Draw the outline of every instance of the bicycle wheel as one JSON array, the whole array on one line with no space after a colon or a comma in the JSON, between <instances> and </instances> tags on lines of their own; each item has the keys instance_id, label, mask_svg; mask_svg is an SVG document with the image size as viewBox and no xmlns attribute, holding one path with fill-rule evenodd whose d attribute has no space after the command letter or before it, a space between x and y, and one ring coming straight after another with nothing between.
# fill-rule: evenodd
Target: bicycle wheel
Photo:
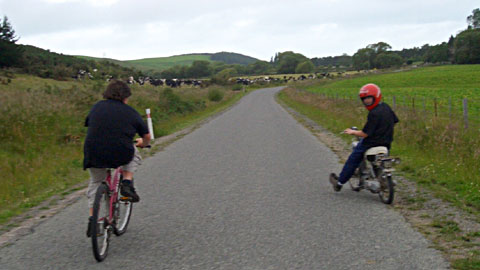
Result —
<instances>
[{"instance_id":1,"label":"bicycle wheel","mask_svg":"<svg viewBox=\"0 0 480 270\"><path fill-rule=\"evenodd\" d=\"M394 185L391 176L388 176L384 177L380 176L378 180L379 180L380 184L380 189L379 196L382 202L386 204L390 204L393 202L394 198Z\"/></svg>"},{"instance_id":2,"label":"bicycle wheel","mask_svg":"<svg viewBox=\"0 0 480 270\"><path fill-rule=\"evenodd\" d=\"M100 262L106 258L108 249L111 226L108 223L109 212L110 204L110 199L108 195L108 188L105 184L101 184L97 190L95 197L93 208L93 220L97 222L92 224L93 228L91 228L92 236L91 235L92 243L93 253L96 260Z\"/></svg>"},{"instance_id":3,"label":"bicycle wheel","mask_svg":"<svg viewBox=\"0 0 480 270\"><path fill-rule=\"evenodd\" d=\"M130 219L133 207L132 203L130 201L121 199L123 196L120 195L120 192L118 192L117 203L115 204L115 208L116 228L114 231L115 235L119 236L125 233L127 229Z\"/></svg>"}]
</instances>

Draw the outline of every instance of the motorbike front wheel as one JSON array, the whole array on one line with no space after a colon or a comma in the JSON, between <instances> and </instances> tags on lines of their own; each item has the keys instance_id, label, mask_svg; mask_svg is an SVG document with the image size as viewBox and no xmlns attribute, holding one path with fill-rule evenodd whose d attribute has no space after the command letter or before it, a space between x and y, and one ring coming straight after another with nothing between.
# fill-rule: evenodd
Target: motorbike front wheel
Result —
<instances>
[{"instance_id":1,"label":"motorbike front wheel","mask_svg":"<svg viewBox=\"0 0 480 270\"><path fill-rule=\"evenodd\" d=\"M394 186L393 181L391 176L383 176L379 177L380 189L379 196L382 202L386 204L390 204L393 202L394 198Z\"/></svg>"}]
</instances>

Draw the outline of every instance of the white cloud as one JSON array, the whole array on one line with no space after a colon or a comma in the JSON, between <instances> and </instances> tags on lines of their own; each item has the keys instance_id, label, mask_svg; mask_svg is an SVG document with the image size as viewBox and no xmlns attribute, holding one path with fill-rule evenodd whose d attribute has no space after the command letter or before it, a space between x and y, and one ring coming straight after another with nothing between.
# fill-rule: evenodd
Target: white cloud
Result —
<instances>
[{"instance_id":1,"label":"white cloud","mask_svg":"<svg viewBox=\"0 0 480 270\"><path fill-rule=\"evenodd\" d=\"M86 2L93 6L100 7L110 6L117 3L119 0L74 0L42 0L45 2L51 4L56 4L75 3Z\"/></svg>"},{"instance_id":2,"label":"white cloud","mask_svg":"<svg viewBox=\"0 0 480 270\"><path fill-rule=\"evenodd\" d=\"M339 55L343 53L354 54L356 50L374 42L385 41L395 49L409 48L427 43L436 44L447 41L449 36L466 27L466 18L478 5L477 0L403 0L369 0L361 2L354 0L296 0L233 0L229 1L213 0L178 0L174 1L160 0L42 0L43 4L38 0L6 1L0 0L0 10L6 13L20 38L20 43L33 45L68 54L83 54L101 57L104 52L109 57L120 59L130 59L173 55L182 53L232 51L267 60L276 52L290 50L314 57ZM32 7L25 10L24 6Z\"/></svg>"}]
</instances>

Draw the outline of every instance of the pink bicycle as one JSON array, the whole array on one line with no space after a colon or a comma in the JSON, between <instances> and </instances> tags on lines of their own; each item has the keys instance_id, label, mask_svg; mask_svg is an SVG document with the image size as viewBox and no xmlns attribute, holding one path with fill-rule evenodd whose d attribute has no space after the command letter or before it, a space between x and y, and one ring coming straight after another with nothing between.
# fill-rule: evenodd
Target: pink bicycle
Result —
<instances>
[{"instance_id":1,"label":"pink bicycle","mask_svg":"<svg viewBox=\"0 0 480 270\"><path fill-rule=\"evenodd\" d=\"M120 167L115 169L108 169L107 177L97 190L95 197L93 208L93 218L97 222L92 224L93 228L91 228L92 236L91 235L94 256L97 261L102 261L106 258L109 244L109 239L112 232L116 235L119 236L126 232L130 219L132 211L132 203L130 202L128 197L122 197L120 194L120 188L122 177L122 170Z\"/></svg>"}]
</instances>

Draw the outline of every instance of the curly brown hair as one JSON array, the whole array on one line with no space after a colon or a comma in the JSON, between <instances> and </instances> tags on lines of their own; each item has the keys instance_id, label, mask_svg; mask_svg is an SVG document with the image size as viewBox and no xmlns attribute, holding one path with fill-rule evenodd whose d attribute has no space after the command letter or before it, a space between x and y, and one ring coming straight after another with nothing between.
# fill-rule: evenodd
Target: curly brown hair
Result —
<instances>
[{"instance_id":1,"label":"curly brown hair","mask_svg":"<svg viewBox=\"0 0 480 270\"><path fill-rule=\"evenodd\" d=\"M130 96L131 96L131 92L130 88L127 83L124 82L119 80L112 80L107 87L104 93L103 94L103 98L108 99L122 101Z\"/></svg>"}]
</instances>

